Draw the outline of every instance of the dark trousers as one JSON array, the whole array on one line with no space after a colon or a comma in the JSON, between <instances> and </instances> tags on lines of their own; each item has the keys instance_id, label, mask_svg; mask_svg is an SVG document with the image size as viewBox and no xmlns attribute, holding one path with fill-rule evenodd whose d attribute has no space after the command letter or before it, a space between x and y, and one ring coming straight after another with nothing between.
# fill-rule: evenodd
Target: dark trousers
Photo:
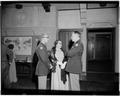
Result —
<instances>
[{"instance_id":1,"label":"dark trousers","mask_svg":"<svg viewBox=\"0 0 120 96\"><path fill-rule=\"evenodd\" d=\"M32 78L32 80L35 84L37 90L38 88L38 77L39 76L35 75L35 68L33 67Z\"/></svg>"}]
</instances>

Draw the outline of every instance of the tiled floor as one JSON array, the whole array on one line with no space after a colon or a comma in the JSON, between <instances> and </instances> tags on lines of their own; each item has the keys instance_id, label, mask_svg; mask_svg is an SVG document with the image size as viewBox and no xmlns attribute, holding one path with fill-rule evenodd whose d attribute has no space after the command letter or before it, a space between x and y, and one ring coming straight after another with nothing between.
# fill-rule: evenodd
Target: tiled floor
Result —
<instances>
[{"instance_id":1,"label":"tiled floor","mask_svg":"<svg viewBox=\"0 0 120 96\"><path fill-rule=\"evenodd\" d=\"M84 94L86 94L86 92L110 92L113 94L117 94L118 92L118 82L116 78L115 80L115 76L113 74L97 73L88 73L87 76L86 80L81 80L80 83L81 91L79 92L85 92ZM18 81L16 84L12 84L11 90L13 91L9 91L9 90L5 92L5 94L9 94L11 92L12 92L11 94L15 94L13 93L20 94L25 94L23 93L27 94L27 93L31 94L31 93L33 94L34 94L33 90L37 90L37 88L35 84L35 82L33 82L31 78L23 77L22 78L20 77L19 76ZM47 81L48 85L47 86L48 90L50 90L50 80L49 77ZM19 93L15 93L18 91L19 89ZM20 93L20 90L24 90L22 91ZM45 93L43 92L43 94L47 94ZM69 93L64 93L67 94ZM32 92L30 93L28 92ZM39 93L38 91L37 93ZM56 92L55 93L56 95Z\"/></svg>"}]
</instances>

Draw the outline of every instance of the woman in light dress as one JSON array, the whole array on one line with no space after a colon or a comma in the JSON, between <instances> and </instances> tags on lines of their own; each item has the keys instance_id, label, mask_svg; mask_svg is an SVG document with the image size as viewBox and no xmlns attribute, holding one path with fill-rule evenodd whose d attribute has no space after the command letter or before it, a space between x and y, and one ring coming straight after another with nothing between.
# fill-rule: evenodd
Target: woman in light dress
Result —
<instances>
[{"instance_id":1,"label":"woman in light dress","mask_svg":"<svg viewBox=\"0 0 120 96\"><path fill-rule=\"evenodd\" d=\"M66 73L64 69L66 65L67 61L66 63L65 56L65 54L63 50L62 49L62 42L60 40L56 40L55 43L55 45L52 49L50 57L50 61L52 62L53 69L52 67L51 83L51 90L69 90L69 89L68 74Z\"/></svg>"},{"instance_id":2,"label":"woman in light dress","mask_svg":"<svg viewBox=\"0 0 120 96\"><path fill-rule=\"evenodd\" d=\"M10 83L16 83L17 81L16 71L15 58L14 45L13 44L9 44L8 46L8 50L7 54L8 60L10 65L9 72Z\"/></svg>"}]
</instances>

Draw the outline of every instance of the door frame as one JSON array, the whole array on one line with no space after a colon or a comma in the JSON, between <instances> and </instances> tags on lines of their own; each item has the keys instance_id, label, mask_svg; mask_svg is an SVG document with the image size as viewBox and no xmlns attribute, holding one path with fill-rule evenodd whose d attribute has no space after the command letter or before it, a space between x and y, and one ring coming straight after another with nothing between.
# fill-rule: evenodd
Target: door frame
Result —
<instances>
[{"instance_id":1,"label":"door frame","mask_svg":"<svg viewBox=\"0 0 120 96\"><path fill-rule=\"evenodd\" d=\"M112 57L113 61L113 70L112 74L114 72L115 74L115 56L116 42L116 38L115 40L116 36L116 28L115 27L111 27L101 28L103 27L99 28L100 27L96 28L87 28L87 40L86 44L87 42L86 49L87 47L86 52L86 57L87 55L86 60L86 71L87 73L88 65L88 55L87 57L88 53L88 34L90 30L96 30L101 32L101 30L107 30L111 30L112 34L112 40L113 38L112 42L113 46L112 44L113 48L112 49L113 59ZM104 32L105 31L103 31L103 32Z\"/></svg>"}]
</instances>

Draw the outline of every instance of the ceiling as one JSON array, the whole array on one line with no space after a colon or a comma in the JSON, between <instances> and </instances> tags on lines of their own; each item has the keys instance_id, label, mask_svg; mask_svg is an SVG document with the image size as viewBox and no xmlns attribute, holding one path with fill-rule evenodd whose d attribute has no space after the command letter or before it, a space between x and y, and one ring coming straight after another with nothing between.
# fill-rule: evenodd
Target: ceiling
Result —
<instances>
[{"instance_id":1,"label":"ceiling","mask_svg":"<svg viewBox=\"0 0 120 96\"><path fill-rule=\"evenodd\" d=\"M80 8L80 4L85 4L86 7L91 9L94 8L102 8L100 5L100 3L51 3L50 2L51 6L55 6L57 10L71 9L79 9ZM16 4L22 4L24 6L42 6L42 3L23 3L17 2L19 3L9 3L5 5L10 6L12 6ZM118 3L114 2L116 3L106 3L108 4L102 7L106 8L110 7L108 8L112 7L113 8L114 6L115 8ZM103 2L102 4L104 5Z\"/></svg>"},{"instance_id":2,"label":"ceiling","mask_svg":"<svg viewBox=\"0 0 120 96\"><path fill-rule=\"evenodd\" d=\"M57 10L70 9L79 9L82 4L85 4L86 8L90 9L94 9L97 8L95 9L100 8L113 8L117 7L118 3L69 3L61 4L57 3L59 4L52 4L56 6ZM81 4L81 5L80 6L80 4Z\"/></svg>"}]
</instances>

